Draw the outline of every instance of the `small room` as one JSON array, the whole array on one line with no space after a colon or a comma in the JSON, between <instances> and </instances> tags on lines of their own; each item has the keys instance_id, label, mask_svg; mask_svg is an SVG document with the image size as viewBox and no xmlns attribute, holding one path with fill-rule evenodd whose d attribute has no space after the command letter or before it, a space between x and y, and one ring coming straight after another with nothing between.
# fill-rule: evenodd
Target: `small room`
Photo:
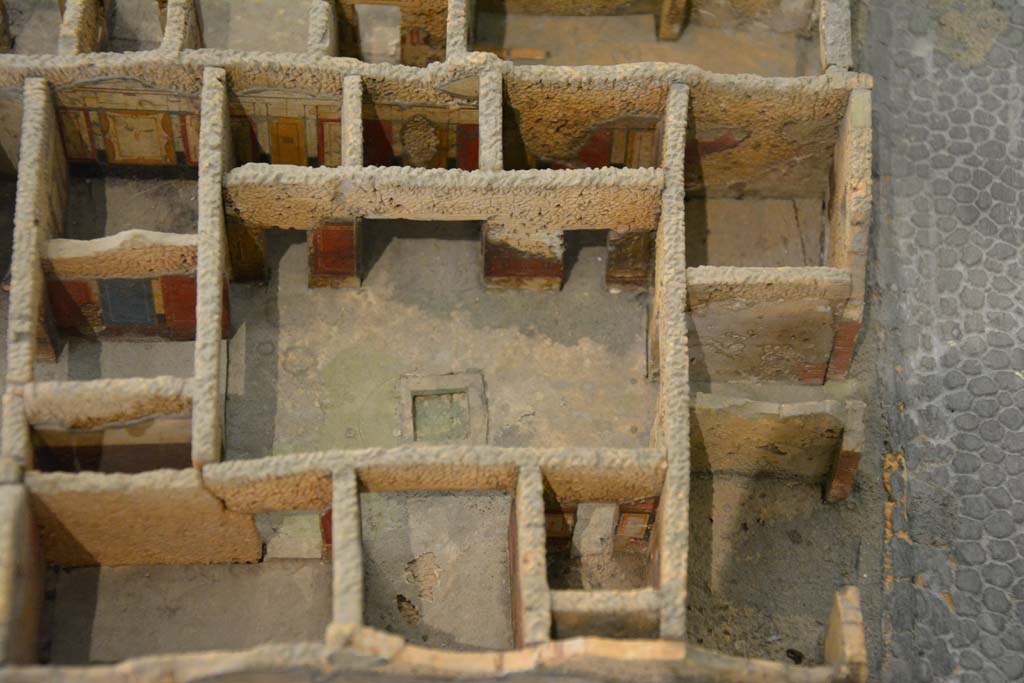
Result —
<instances>
[{"instance_id":1,"label":"small room","mask_svg":"<svg viewBox=\"0 0 1024 683\"><path fill-rule=\"evenodd\" d=\"M76 175L73 171L69 181L63 238L78 240L89 240L112 236L130 230L143 230L168 234L196 235L198 221L197 180L185 178L148 178L114 175Z\"/></svg>"},{"instance_id":2,"label":"small room","mask_svg":"<svg viewBox=\"0 0 1024 683\"><path fill-rule=\"evenodd\" d=\"M491 52L519 64L584 65L602 65L647 62L661 62L691 64L713 72L734 74L747 73L765 76L811 76L819 73L816 11L812 17L809 8L816 3L788 3L795 6L773 15L765 9L750 17L751 9L733 10L728 3L692 0L681 35L676 39L660 40L657 26L660 3L634 2L607 6L607 14L595 14L592 6L585 4L556 5L535 0L512 2L482 0L476 4L474 50ZM777 10L779 3L763 3Z\"/></svg>"},{"instance_id":3,"label":"small room","mask_svg":"<svg viewBox=\"0 0 1024 683\"><path fill-rule=\"evenodd\" d=\"M423 87L420 93L405 95L418 104L397 100L390 94L393 84L387 82L365 79L363 111L363 166L399 166L477 170L479 156L478 102L452 98L429 87ZM405 83L403 89L412 88L411 84Z\"/></svg>"},{"instance_id":4,"label":"small room","mask_svg":"<svg viewBox=\"0 0 1024 683\"><path fill-rule=\"evenodd\" d=\"M360 262L361 286L309 288L311 252L303 230L266 230L269 284L231 284L232 318L236 331L229 345L227 399L226 455L229 459L322 449L393 446L413 441L480 443L504 446L584 446L645 447L653 419L657 387L646 379L646 293L611 293L606 283L608 249L599 230L597 242L566 238L566 280L560 290L534 291L485 287L480 223L364 219L355 238ZM415 430L411 406L418 404L436 424L458 428Z\"/></svg>"},{"instance_id":5,"label":"small room","mask_svg":"<svg viewBox=\"0 0 1024 683\"><path fill-rule=\"evenodd\" d=\"M545 505L545 515L548 581L551 588L558 590L628 590L652 586L654 573L651 561L652 530L657 516L657 497L613 503L575 503L561 504L549 490Z\"/></svg>"},{"instance_id":6,"label":"small room","mask_svg":"<svg viewBox=\"0 0 1024 683\"><path fill-rule=\"evenodd\" d=\"M553 637L560 639L583 635L625 638L657 638L662 593L658 583L658 564L661 553L658 515L659 501L664 479L663 471L637 462L617 471L573 467L570 479L556 467L543 469L543 516L548 588L551 592Z\"/></svg>"},{"instance_id":7,"label":"small room","mask_svg":"<svg viewBox=\"0 0 1024 683\"><path fill-rule=\"evenodd\" d=\"M37 362L37 378L44 380L69 380L192 375L195 327L196 265L198 256L196 180L184 179L141 179L129 177L76 175L73 171L68 180L63 236L43 243L47 304L58 352L57 363Z\"/></svg>"},{"instance_id":8,"label":"small room","mask_svg":"<svg viewBox=\"0 0 1024 683\"><path fill-rule=\"evenodd\" d=\"M823 259L826 219L823 198L768 198L748 197L740 198L687 196L685 203L686 231L686 257L688 266L791 267L811 267L824 265Z\"/></svg>"},{"instance_id":9,"label":"small room","mask_svg":"<svg viewBox=\"0 0 1024 683\"><path fill-rule=\"evenodd\" d=\"M312 0L246 0L242 3L235 0L195 0L202 30L204 48L236 50L255 52L303 53L307 50L308 28L308 15Z\"/></svg>"},{"instance_id":10,"label":"small room","mask_svg":"<svg viewBox=\"0 0 1024 683\"><path fill-rule=\"evenodd\" d=\"M271 643L322 642L332 611L330 545L322 539L318 523L311 538L307 524L281 524L282 515L319 518L320 511L281 511L277 516L224 511L222 502L207 491L194 471L162 471L130 476L97 474L31 473L27 485L46 565L39 568L42 582L38 658L42 664L77 665L111 663L134 657L171 653L245 649ZM72 490L84 479L90 483L89 493L77 496Z\"/></svg>"},{"instance_id":11,"label":"small room","mask_svg":"<svg viewBox=\"0 0 1024 683\"><path fill-rule=\"evenodd\" d=\"M154 50L159 48L163 38L163 29L160 16L159 4L157 0L113 0L108 19L108 34L106 45L101 47L101 51L118 52L128 52Z\"/></svg>"},{"instance_id":12,"label":"small room","mask_svg":"<svg viewBox=\"0 0 1024 683\"><path fill-rule=\"evenodd\" d=\"M713 98L692 100L687 123L687 142L685 152L685 218L687 266L784 267L807 267L840 266L847 256L841 250L854 248L834 232L862 209L861 205L847 205L851 186L863 193L868 181L862 174L863 150L850 151L858 119L847 112L863 97L819 86L798 111L790 102L770 97L766 88L753 88L742 106L719 106Z\"/></svg>"},{"instance_id":13,"label":"small room","mask_svg":"<svg viewBox=\"0 0 1024 683\"><path fill-rule=\"evenodd\" d=\"M31 435L34 450L33 469L46 472L73 472L136 473L162 469L183 469L192 467L191 452L191 414L178 415L162 415L134 420L127 424L68 429L61 425L34 425Z\"/></svg>"},{"instance_id":14,"label":"small room","mask_svg":"<svg viewBox=\"0 0 1024 683\"><path fill-rule=\"evenodd\" d=\"M822 623L827 623L836 586L860 584L864 600L881 601L882 562L879 549L865 537L882 538L884 519L870 515L871 506L884 506L886 496L879 466L871 465L871 482L856 505L829 505L822 501L822 484L789 477L694 473L691 482L687 595L688 599L687 640L695 645L742 657L756 657L792 664L815 665L824 663Z\"/></svg>"},{"instance_id":15,"label":"small room","mask_svg":"<svg viewBox=\"0 0 1024 683\"><path fill-rule=\"evenodd\" d=\"M50 1L30 0L4 0L4 7L6 11L9 31L14 44L5 51L14 54L56 54L58 49L58 38L62 22L61 11L57 0Z\"/></svg>"},{"instance_id":16,"label":"small room","mask_svg":"<svg viewBox=\"0 0 1024 683\"><path fill-rule=\"evenodd\" d=\"M650 86L624 96L622 92L599 82L574 83L538 80L531 77L506 75L502 120L503 161L505 170L543 169L660 168L662 126L667 90L664 84L652 82Z\"/></svg>"},{"instance_id":17,"label":"small room","mask_svg":"<svg viewBox=\"0 0 1024 683\"><path fill-rule=\"evenodd\" d=\"M57 353L57 363L37 363L38 380L79 380L167 375L191 377L194 348L198 212L196 171L199 119L190 93L151 93L145 84L126 80L63 90L58 117L64 159L54 160L54 174L66 180L50 197L51 209L59 224L42 247L49 335Z\"/></svg>"},{"instance_id":18,"label":"small room","mask_svg":"<svg viewBox=\"0 0 1024 683\"><path fill-rule=\"evenodd\" d=\"M458 650L505 650L513 647L508 531L512 497L507 491L427 491L419 492L362 492L360 498L363 560L365 575L365 623L372 627L400 635L413 645Z\"/></svg>"}]
</instances>

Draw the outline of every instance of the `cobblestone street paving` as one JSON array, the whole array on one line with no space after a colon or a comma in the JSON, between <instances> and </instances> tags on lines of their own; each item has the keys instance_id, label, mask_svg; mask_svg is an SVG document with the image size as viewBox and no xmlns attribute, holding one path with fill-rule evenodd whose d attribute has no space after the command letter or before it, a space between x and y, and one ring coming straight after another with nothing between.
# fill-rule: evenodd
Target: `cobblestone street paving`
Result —
<instances>
[{"instance_id":1,"label":"cobblestone street paving","mask_svg":"<svg viewBox=\"0 0 1024 683\"><path fill-rule=\"evenodd\" d=\"M883 326L882 346L894 355L878 365L889 429L885 474L890 503L887 511L886 604L883 633L887 654L881 677L889 681L1024 681L1024 347L1024 307L1022 303L1024 168L1024 3L1019 0L915 0L856 4L856 13L866 41L861 68L875 76L876 194L871 307Z\"/></svg>"}]
</instances>

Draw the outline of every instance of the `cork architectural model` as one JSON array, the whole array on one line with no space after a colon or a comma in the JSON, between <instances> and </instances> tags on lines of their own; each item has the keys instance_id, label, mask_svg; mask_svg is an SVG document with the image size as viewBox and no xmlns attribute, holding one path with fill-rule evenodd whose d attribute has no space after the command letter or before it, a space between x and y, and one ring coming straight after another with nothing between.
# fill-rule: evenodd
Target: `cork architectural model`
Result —
<instances>
[{"instance_id":1,"label":"cork architectural model","mask_svg":"<svg viewBox=\"0 0 1024 683\"><path fill-rule=\"evenodd\" d=\"M0 681L526 680L865 681L868 667L857 587L838 586L811 664L736 656L688 641L687 606L692 477L779 477L819 486L821 506L837 505L853 492L863 443L864 404L829 389L851 370L864 308L866 254L871 205L871 78L853 69L847 0L657 0L630 2L411 0L366 5L330 0L300 3L306 38L265 53L276 20L238 2L233 17L249 12L248 48L212 40L220 8L200 0L146 0L159 39L132 51L118 51L125 0L58 0L33 22L49 22L52 54L26 54L25 4L6 1L0 62L0 143L8 177L16 178L0 470ZM264 413L237 424L232 383L252 299L277 286L297 297L274 312L283 334L307 302L357 302L365 316L380 308L370 247L377 233L396 223L415 226L428 239L455 222L474 234L476 297L498 296L518 316L570 296L574 243L587 238L603 250L601 297L638 306L640 320L627 331L639 346L629 378L602 427L588 427L577 404L604 400L583 381L560 397L567 414L531 437L512 438L503 411L527 395L538 414L561 396L510 349L468 341L438 368L399 357L390 373L381 441L330 429L330 406L372 402L361 375L375 371L368 360L335 369L341 394L277 406L278 431L295 437L261 449L226 444L233 432L255 434ZM167 573L218 570L249 578L298 556L313 558L326 626L316 636L230 638L249 627L244 609L210 642L106 655L90 625L52 612L77 586L93 593L95 625L103 621L105 573L135 571L141 587ZM407 586L386 604L397 624L424 625L451 590L434 550L393 571L372 557L370 532L387 526L364 502L377 493L407 504L433 493L502 496L501 529L479 539L500 549L506 569L464 579L504 585L507 637L499 648L406 635L378 619L369 575ZM646 16L661 46L687 40L687 31L758 31L815 41L815 60L788 77L720 73L682 62L617 59L606 65L557 66L478 39L485 11L514 17ZM189 189L180 205L163 193L120 229L82 232L81 196L120 179ZM325 325L371 336L370 318L309 316L310 365L294 390L324 374L332 347L312 326ZM398 315L392 322L428 339L446 332L463 314L445 313L426 323ZM75 348L127 349L104 357L98 374L75 372ZM602 362L602 338L592 335L595 355L557 362L571 378ZM513 382L485 363L500 356L524 364L515 397L503 398ZM634 409L644 391L651 397L647 421L631 432L615 418ZM186 372L160 372L165 355L184 347ZM169 207L190 216L170 228L151 229ZM163 599L202 602L184 582L179 596L151 583ZM581 579L571 584L553 578L556 563L570 563ZM147 350L138 376L127 365L133 343ZM363 336L361 353L384 352L390 343ZM280 260L281 239L303 252L299 260ZM472 621L472 607L452 607L452 620ZM124 208L107 193L107 223ZM133 600L126 583L114 583L119 600ZM789 233L757 227L774 221L793 227ZM67 655L78 632L85 655Z\"/></svg>"}]
</instances>

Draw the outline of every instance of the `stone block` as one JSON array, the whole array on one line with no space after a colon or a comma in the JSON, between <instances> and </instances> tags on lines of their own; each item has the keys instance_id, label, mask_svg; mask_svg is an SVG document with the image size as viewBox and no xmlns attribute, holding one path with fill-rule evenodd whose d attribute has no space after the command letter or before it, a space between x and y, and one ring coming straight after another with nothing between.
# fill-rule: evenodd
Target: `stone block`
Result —
<instances>
[{"instance_id":1,"label":"stone block","mask_svg":"<svg viewBox=\"0 0 1024 683\"><path fill-rule=\"evenodd\" d=\"M868 671L863 619L860 604L859 589L855 586L846 586L836 593L826 632L825 645L825 661L829 664L845 665L849 671L849 680L853 683L865 683L868 678Z\"/></svg>"},{"instance_id":2,"label":"stone block","mask_svg":"<svg viewBox=\"0 0 1024 683\"><path fill-rule=\"evenodd\" d=\"M618 505L603 503L582 503L577 506L576 513L576 523L573 531L571 551L573 555L583 558L592 556L606 558L611 556L614 546L614 539L616 523L618 518Z\"/></svg>"}]
</instances>

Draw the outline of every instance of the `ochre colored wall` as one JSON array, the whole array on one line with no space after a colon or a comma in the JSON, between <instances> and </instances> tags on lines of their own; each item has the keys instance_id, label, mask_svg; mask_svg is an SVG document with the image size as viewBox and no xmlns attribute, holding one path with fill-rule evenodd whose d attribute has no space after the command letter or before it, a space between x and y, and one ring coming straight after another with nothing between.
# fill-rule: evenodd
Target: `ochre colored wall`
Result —
<instances>
[{"instance_id":1,"label":"ochre colored wall","mask_svg":"<svg viewBox=\"0 0 1024 683\"><path fill-rule=\"evenodd\" d=\"M26 473L25 483L30 492L32 508L40 527L47 562L61 566L164 564L182 564L260 561L262 545L251 516L226 511L220 501L203 488L199 471L189 470L160 470L136 475L83 473Z\"/></svg>"}]
</instances>

